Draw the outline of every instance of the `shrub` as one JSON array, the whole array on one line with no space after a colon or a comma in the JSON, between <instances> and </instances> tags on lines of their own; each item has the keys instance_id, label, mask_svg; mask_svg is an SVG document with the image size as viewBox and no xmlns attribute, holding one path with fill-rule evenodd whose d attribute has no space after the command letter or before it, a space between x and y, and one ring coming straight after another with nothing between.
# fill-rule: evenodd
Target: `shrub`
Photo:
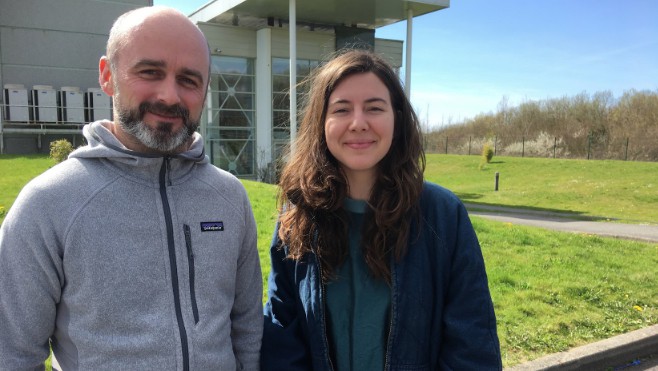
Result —
<instances>
[{"instance_id":1,"label":"shrub","mask_svg":"<svg viewBox=\"0 0 658 371\"><path fill-rule=\"evenodd\" d=\"M482 153L483 161L486 161L486 163L490 163L492 159L494 154L494 150L492 147L491 143L485 143L482 148Z\"/></svg>"},{"instance_id":2,"label":"shrub","mask_svg":"<svg viewBox=\"0 0 658 371\"><path fill-rule=\"evenodd\" d=\"M73 151L73 146L68 140L64 139L60 139L50 143L50 158L54 160L57 164L67 159L68 155Z\"/></svg>"}]
</instances>

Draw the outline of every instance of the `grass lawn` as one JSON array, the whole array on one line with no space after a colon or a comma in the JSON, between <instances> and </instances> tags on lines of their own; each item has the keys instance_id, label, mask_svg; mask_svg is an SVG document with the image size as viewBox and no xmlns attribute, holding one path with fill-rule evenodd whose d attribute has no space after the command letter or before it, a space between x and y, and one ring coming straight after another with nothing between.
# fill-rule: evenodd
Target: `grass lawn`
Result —
<instances>
[{"instance_id":1,"label":"grass lawn","mask_svg":"<svg viewBox=\"0 0 658 371\"><path fill-rule=\"evenodd\" d=\"M580 234L557 232L499 222L473 217L473 223L481 243L497 317L504 366L508 367L521 362L658 323L658 276L655 272L658 265L658 244L645 243ZM478 170L479 156L429 155L426 177L455 191L464 201L573 212L575 216L599 216L629 221L656 222L658 218L658 164L633 162L506 158L496 158L482 170ZM243 180L250 197L258 225L258 244L265 285L270 266L268 252L276 217L276 186ZM0 206L7 210L23 184L52 165L52 161L42 156L18 157L0 155ZM500 191L493 192L493 175L498 170L501 175Z\"/></svg>"},{"instance_id":2,"label":"grass lawn","mask_svg":"<svg viewBox=\"0 0 658 371\"><path fill-rule=\"evenodd\" d=\"M487 204L517 206L540 210L569 212L577 216L581 215L614 219L624 222L635 222L658 223L658 162L631 162L611 160L577 160L509 157L494 157L491 163L479 170L480 156L466 156L435 154L428 154L427 160L426 178L453 190L463 201ZM495 172L499 172L499 190L494 192Z\"/></svg>"}]
</instances>

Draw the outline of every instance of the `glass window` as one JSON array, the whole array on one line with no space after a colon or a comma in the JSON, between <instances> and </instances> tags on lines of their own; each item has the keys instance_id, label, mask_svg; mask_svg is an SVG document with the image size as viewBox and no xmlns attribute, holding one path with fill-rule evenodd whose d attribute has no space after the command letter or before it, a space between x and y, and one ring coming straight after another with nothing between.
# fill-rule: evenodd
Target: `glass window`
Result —
<instances>
[{"instance_id":1,"label":"glass window","mask_svg":"<svg viewBox=\"0 0 658 371\"><path fill-rule=\"evenodd\" d=\"M211 80L207 106L208 121L206 132L210 159L213 164L238 176L251 177L255 176L255 90L254 59L220 56L213 56L211 67Z\"/></svg>"},{"instance_id":2,"label":"glass window","mask_svg":"<svg viewBox=\"0 0 658 371\"><path fill-rule=\"evenodd\" d=\"M290 131L289 112L290 102L289 93L290 89L289 82L289 60L282 58L273 58L272 62L273 120L273 144L275 148L281 148L285 146L290 139ZM298 83L304 80L311 73L313 69L320 65L320 61L298 59L296 64L297 80ZM297 99L298 109L302 109L305 91L298 85L297 90Z\"/></svg>"}]
</instances>

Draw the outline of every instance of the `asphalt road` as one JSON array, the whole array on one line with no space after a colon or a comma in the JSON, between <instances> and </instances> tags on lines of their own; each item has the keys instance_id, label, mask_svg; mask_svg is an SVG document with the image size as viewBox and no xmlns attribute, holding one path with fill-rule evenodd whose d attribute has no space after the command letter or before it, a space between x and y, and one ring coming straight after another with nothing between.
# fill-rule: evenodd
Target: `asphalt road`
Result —
<instances>
[{"instance_id":1,"label":"asphalt road","mask_svg":"<svg viewBox=\"0 0 658 371\"><path fill-rule=\"evenodd\" d=\"M470 215L513 224L525 225L561 231L588 234L658 243L658 224L629 224L610 221L594 220L576 220L573 215L565 213L536 211L509 207L482 205L465 203Z\"/></svg>"}]
</instances>

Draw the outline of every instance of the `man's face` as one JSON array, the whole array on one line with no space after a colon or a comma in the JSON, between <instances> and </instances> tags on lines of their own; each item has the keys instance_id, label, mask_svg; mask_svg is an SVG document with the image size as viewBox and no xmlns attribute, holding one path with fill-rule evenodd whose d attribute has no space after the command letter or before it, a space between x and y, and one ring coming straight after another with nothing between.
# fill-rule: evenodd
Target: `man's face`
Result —
<instances>
[{"instance_id":1,"label":"man's face","mask_svg":"<svg viewBox=\"0 0 658 371\"><path fill-rule=\"evenodd\" d=\"M208 49L204 39L191 25L175 20L171 22L150 23L130 34L126 44L116 54L112 62L112 69L106 61L108 72L107 85L111 88L104 91L113 96L114 102L116 133L118 139L129 148L140 152L155 153L177 153L186 149L190 138L198 126L207 90L209 63ZM101 83L103 86L103 61L101 61Z\"/></svg>"}]
</instances>

